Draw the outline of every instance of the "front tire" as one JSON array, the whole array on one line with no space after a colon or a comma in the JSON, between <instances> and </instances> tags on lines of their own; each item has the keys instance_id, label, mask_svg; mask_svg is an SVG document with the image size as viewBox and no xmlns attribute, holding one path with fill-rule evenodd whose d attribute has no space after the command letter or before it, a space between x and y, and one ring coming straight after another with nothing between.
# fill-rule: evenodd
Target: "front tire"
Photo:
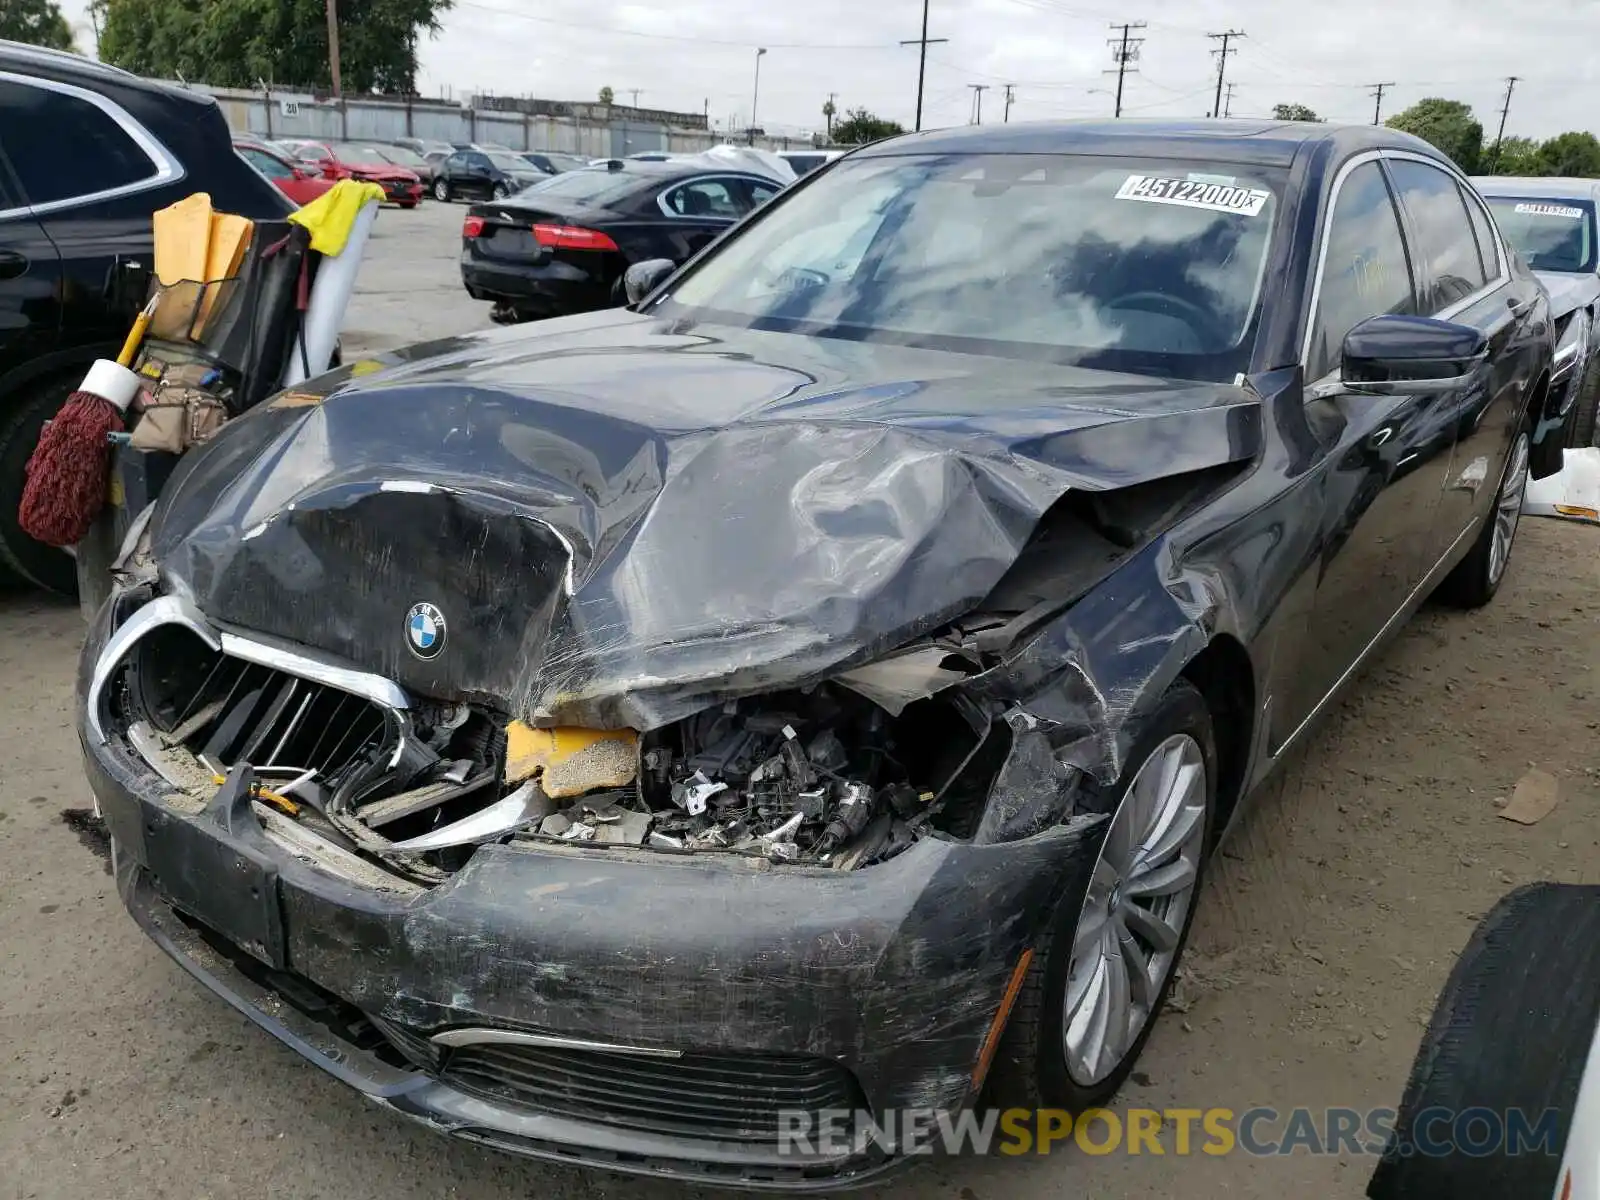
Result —
<instances>
[{"instance_id":1,"label":"front tire","mask_svg":"<svg viewBox=\"0 0 1600 1200\"><path fill-rule=\"evenodd\" d=\"M1168 994L1191 927L1212 834L1217 780L1215 740L1211 715L1200 693L1185 680L1169 689L1146 720L1115 788L1088 787L1079 811L1110 813L1112 820L1085 896L1067 895L1040 940L1001 1043L989 1081L988 1098L995 1107L1056 1107L1076 1113L1101 1105L1115 1093L1137 1061Z\"/></svg>"},{"instance_id":2,"label":"front tire","mask_svg":"<svg viewBox=\"0 0 1600 1200\"><path fill-rule=\"evenodd\" d=\"M1525 422L1518 431L1507 458L1495 499L1472 549L1439 586L1436 596L1445 603L1460 608L1479 608L1492 601L1503 581L1517 530L1529 475L1530 441L1528 427Z\"/></svg>"},{"instance_id":3,"label":"front tire","mask_svg":"<svg viewBox=\"0 0 1600 1200\"><path fill-rule=\"evenodd\" d=\"M449 203L452 198L451 186L446 178L437 178L433 184L433 194L436 200L442 203Z\"/></svg>"},{"instance_id":4,"label":"front tire","mask_svg":"<svg viewBox=\"0 0 1600 1200\"><path fill-rule=\"evenodd\" d=\"M509 187L503 183L495 183L491 189L492 198L497 199L504 199L508 197L510 193Z\"/></svg>"}]
</instances>

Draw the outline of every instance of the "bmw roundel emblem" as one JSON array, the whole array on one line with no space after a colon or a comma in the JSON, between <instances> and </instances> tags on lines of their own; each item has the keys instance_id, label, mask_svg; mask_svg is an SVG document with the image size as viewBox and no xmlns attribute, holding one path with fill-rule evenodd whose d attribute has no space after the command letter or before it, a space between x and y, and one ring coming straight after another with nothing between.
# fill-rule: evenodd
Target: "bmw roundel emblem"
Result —
<instances>
[{"instance_id":1,"label":"bmw roundel emblem","mask_svg":"<svg viewBox=\"0 0 1600 1200\"><path fill-rule=\"evenodd\" d=\"M432 603L420 602L411 607L406 618L405 629L407 644L414 655L423 660L432 660L444 649L447 635L447 622L441 610Z\"/></svg>"}]
</instances>

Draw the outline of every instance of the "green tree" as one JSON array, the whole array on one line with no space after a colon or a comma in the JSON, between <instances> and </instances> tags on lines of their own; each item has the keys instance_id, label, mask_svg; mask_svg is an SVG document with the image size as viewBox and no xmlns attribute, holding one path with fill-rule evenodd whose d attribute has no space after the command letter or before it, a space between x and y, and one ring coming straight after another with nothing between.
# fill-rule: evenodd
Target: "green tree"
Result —
<instances>
[{"instance_id":1,"label":"green tree","mask_svg":"<svg viewBox=\"0 0 1600 1200\"><path fill-rule=\"evenodd\" d=\"M1540 144L1531 138L1511 136L1503 139L1497 148L1492 146L1484 153L1484 164L1490 173L1497 175L1516 176L1537 176L1547 173L1539 156Z\"/></svg>"},{"instance_id":2,"label":"green tree","mask_svg":"<svg viewBox=\"0 0 1600 1200\"><path fill-rule=\"evenodd\" d=\"M600 103L609 106L614 103L614 92L612 88L608 86L604 86L599 89L598 98Z\"/></svg>"},{"instance_id":3,"label":"green tree","mask_svg":"<svg viewBox=\"0 0 1600 1200\"><path fill-rule=\"evenodd\" d=\"M1570 131L1553 137L1541 144L1537 152L1537 159L1544 169L1539 173L1554 176L1600 178L1600 142L1593 133Z\"/></svg>"},{"instance_id":4,"label":"green tree","mask_svg":"<svg viewBox=\"0 0 1600 1200\"><path fill-rule=\"evenodd\" d=\"M833 127L833 142L842 145L858 145L902 134L906 131L898 122L877 117L864 108L846 109L845 118Z\"/></svg>"},{"instance_id":5,"label":"green tree","mask_svg":"<svg viewBox=\"0 0 1600 1200\"><path fill-rule=\"evenodd\" d=\"M829 136L831 137L833 129L833 120L837 111L831 96L823 105L821 111L825 118L826 123Z\"/></svg>"},{"instance_id":6,"label":"green tree","mask_svg":"<svg viewBox=\"0 0 1600 1200\"><path fill-rule=\"evenodd\" d=\"M1426 98L1385 122L1391 128L1413 134L1430 143L1450 158L1464 171L1472 173L1477 170L1483 148L1483 132L1481 123L1476 120L1469 105L1461 102L1439 98Z\"/></svg>"},{"instance_id":7,"label":"green tree","mask_svg":"<svg viewBox=\"0 0 1600 1200\"><path fill-rule=\"evenodd\" d=\"M1307 106L1295 103L1281 103L1274 106L1273 115L1276 120L1300 122L1319 122L1323 120L1316 112Z\"/></svg>"},{"instance_id":8,"label":"green tree","mask_svg":"<svg viewBox=\"0 0 1600 1200\"><path fill-rule=\"evenodd\" d=\"M254 87L258 80L306 88L331 84L324 0L106 0L98 9L101 15L100 57L105 61L140 74L236 87ZM338 11L342 85L347 92L415 92L418 36L439 32L439 14L451 7L453 0L347 0Z\"/></svg>"},{"instance_id":9,"label":"green tree","mask_svg":"<svg viewBox=\"0 0 1600 1200\"><path fill-rule=\"evenodd\" d=\"M71 51L75 49L72 29L55 0L0 0L0 39L12 40L59 50Z\"/></svg>"}]
</instances>

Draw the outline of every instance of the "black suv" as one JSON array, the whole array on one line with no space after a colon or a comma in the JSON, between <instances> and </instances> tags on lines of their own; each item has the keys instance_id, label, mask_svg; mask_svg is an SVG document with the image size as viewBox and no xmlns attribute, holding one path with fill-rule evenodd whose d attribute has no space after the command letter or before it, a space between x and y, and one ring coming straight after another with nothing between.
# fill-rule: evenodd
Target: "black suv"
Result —
<instances>
[{"instance_id":1,"label":"black suv","mask_svg":"<svg viewBox=\"0 0 1600 1200\"><path fill-rule=\"evenodd\" d=\"M0 40L0 584L22 580L64 593L75 589L71 557L27 538L16 523L24 470L43 424L75 388L95 357L115 357L142 299L152 254L151 215L192 192L209 192L215 209L258 219L282 219L293 208L275 187L235 155L228 126L215 100L73 56Z\"/></svg>"}]
</instances>

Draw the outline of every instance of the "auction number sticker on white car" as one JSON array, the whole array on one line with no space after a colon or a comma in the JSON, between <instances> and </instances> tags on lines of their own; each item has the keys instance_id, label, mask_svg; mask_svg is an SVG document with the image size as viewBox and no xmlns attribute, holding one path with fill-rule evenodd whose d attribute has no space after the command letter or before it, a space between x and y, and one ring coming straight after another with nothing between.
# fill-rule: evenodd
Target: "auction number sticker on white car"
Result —
<instances>
[{"instance_id":1,"label":"auction number sticker on white car","mask_svg":"<svg viewBox=\"0 0 1600 1200\"><path fill-rule=\"evenodd\" d=\"M1117 199L1132 200L1181 206L1249 216L1259 215L1272 194L1267 190L1220 183L1206 180L1148 176L1135 174L1128 176L1115 194Z\"/></svg>"},{"instance_id":2,"label":"auction number sticker on white car","mask_svg":"<svg viewBox=\"0 0 1600 1200\"><path fill-rule=\"evenodd\" d=\"M1558 217L1573 219L1580 219L1586 214L1582 208L1544 203L1517 203L1514 208L1515 213L1528 215Z\"/></svg>"}]
</instances>

